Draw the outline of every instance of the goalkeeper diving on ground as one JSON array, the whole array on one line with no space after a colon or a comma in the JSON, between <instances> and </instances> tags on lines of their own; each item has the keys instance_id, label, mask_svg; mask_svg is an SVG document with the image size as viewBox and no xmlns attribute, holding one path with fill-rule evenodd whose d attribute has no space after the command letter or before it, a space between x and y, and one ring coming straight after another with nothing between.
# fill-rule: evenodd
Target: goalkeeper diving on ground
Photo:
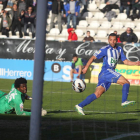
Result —
<instances>
[{"instance_id":1,"label":"goalkeeper diving on ground","mask_svg":"<svg viewBox=\"0 0 140 140\"><path fill-rule=\"evenodd\" d=\"M4 91L0 91L0 114L10 114L14 112L15 111L17 115L23 115L30 116L31 114L31 112L24 111L23 109L23 105L25 101L25 99L27 100L31 100L32 98L26 94L27 92L27 81L26 79L21 77L22 78L17 78L14 83L13 85L12 83L12 87L9 93L8 94L3 92ZM43 109L42 110L42 116L46 115L47 113L47 111Z\"/></svg>"},{"instance_id":2,"label":"goalkeeper diving on ground","mask_svg":"<svg viewBox=\"0 0 140 140\"><path fill-rule=\"evenodd\" d=\"M127 101L128 94L129 92L130 82L124 77L119 73L115 71L115 68L117 64L119 59L121 59L125 65L129 65L132 66L137 65L135 66L140 66L140 61L134 62L127 60L126 56L124 55L123 50L121 47L116 44L117 42L117 38L116 34L112 33L111 33L108 38L109 45L103 47L90 58L85 67L82 71L84 75L86 73L91 63L96 59L104 58L103 59L103 64L102 69L98 76L98 83L94 93L90 95L84 100L80 103L76 105L75 104L75 108L79 114L84 115L83 108L84 107L89 104L93 101L100 97L103 93L107 91L111 85L111 83L116 83L120 85L122 85L122 101L121 106L125 107L125 106L137 103L134 101Z\"/></svg>"}]
</instances>

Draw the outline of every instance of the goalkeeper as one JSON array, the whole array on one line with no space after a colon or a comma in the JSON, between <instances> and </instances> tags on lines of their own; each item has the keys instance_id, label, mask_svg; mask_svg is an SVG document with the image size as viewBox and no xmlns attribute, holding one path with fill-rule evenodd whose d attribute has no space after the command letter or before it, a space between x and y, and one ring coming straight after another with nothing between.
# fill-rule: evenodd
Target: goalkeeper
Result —
<instances>
[{"instance_id":1,"label":"goalkeeper","mask_svg":"<svg viewBox=\"0 0 140 140\"><path fill-rule=\"evenodd\" d=\"M82 69L84 68L87 62L87 60L80 58L78 58L77 54L74 54L73 56L71 68L72 68L70 72L71 80L72 83L73 79L73 74L78 74L77 78L83 79Z\"/></svg>"},{"instance_id":2,"label":"goalkeeper","mask_svg":"<svg viewBox=\"0 0 140 140\"><path fill-rule=\"evenodd\" d=\"M23 108L23 104L26 98L27 99L33 99L27 95L26 96L27 90L27 80L24 78L18 78L14 81L16 82L12 85L11 91L7 94L1 91L0 92L0 114L9 114L13 112L15 109L16 114L19 115L23 115L30 116L31 114L31 112L24 111ZM44 110L42 110L42 116L46 115L46 111Z\"/></svg>"}]
</instances>

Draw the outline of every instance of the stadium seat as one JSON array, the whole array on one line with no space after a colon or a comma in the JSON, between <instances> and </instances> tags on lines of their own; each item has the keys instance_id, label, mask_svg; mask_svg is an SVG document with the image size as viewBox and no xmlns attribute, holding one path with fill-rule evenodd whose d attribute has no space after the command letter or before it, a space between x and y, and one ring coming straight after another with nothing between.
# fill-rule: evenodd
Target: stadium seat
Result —
<instances>
[{"instance_id":1,"label":"stadium seat","mask_svg":"<svg viewBox=\"0 0 140 140\"><path fill-rule=\"evenodd\" d=\"M52 35L58 35L60 33L59 29L55 28L53 28L51 29L49 34Z\"/></svg>"},{"instance_id":2,"label":"stadium seat","mask_svg":"<svg viewBox=\"0 0 140 140\"><path fill-rule=\"evenodd\" d=\"M5 35L0 35L0 38L7 38L7 36Z\"/></svg>"},{"instance_id":3,"label":"stadium seat","mask_svg":"<svg viewBox=\"0 0 140 140\"><path fill-rule=\"evenodd\" d=\"M137 24L135 29L138 30L136 29L140 30L140 23Z\"/></svg>"},{"instance_id":4,"label":"stadium seat","mask_svg":"<svg viewBox=\"0 0 140 140\"><path fill-rule=\"evenodd\" d=\"M127 15L124 13L119 13L116 19L117 20L126 20L127 19Z\"/></svg>"},{"instance_id":5,"label":"stadium seat","mask_svg":"<svg viewBox=\"0 0 140 140\"><path fill-rule=\"evenodd\" d=\"M114 22L113 27L111 28L116 29L122 29L123 27L123 23L121 22Z\"/></svg>"},{"instance_id":6,"label":"stadium seat","mask_svg":"<svg viewBox=\"0 0 140 140\"><path fill-rule=\"evenodd\" d=\"M107 4L100 4L99 9L103 9L106 5Z\"/></svg>"},{"instance_id":7,"label":"stadium seat","mask_svg":"<svg viewBox=\"0 0 140 140\"><path fill-rule=\"evenodd\" d=\"M3 5L1 4L0 5L0 10L1 8L0 12L3 8Z\"/></svg>"},{"instance_id":8,"label":"stadium seat","mask_svg":"<svg viewBox=\"0 0 140 140\"><path fill-rule=\"evenodd\" d=\"M133 32L137 35L138 39L140 39L140 32Z\"/></svg>"},{"instance_id":9,"label":"stadium seat","mask_svg":"<svg viewBox=\"0 0 140 140\"><path fill-rule=\"evenodd\" d=\"M49 17L47 20L47 25L49 25L51 21L51 19Z\"/></svg>"},{"instance_id":10,"label":"stadium seat","mask_svg":"<svg viewBox=\"0 0 140 140\"><path fill-rule=\"evenodd\" d=\"M104 28L109 29L111 27L111 23L107 21L106 21L102 22L102 23L100 28Z\"/></svg>"},{"instance_id":11,"label":"stadium seat","mask_svg":"<svg viewBox=\"0 0 140 140\"><path fill-rule=\"evenodd\" d=\"M100 25L101 24L97 21L92 21L88 27L91 28L98 28Z\"/></svg>"},{"instance_id":12,"label":"stadium seat","mask_svg":"<svg viewBox=\"0 0 140 140\"><path fill-rule=\"evenodd\" d=\"M60 35L61 37L61 35L64 36L68 36L68 32L67 29L63 29Z\"/></svg>"},{"instance_id":13,"label":"stadium seat","mask_svg":"<svg viewBox=\"0 0 140 140\"><path fill-rule=\"evenodd\" d=\"M97 9L97 5L93 3L92 3L88 5L88 10L91 11L96 10Z\"/></svg>"},{"instance_id":14,"label":"stadium seat","mask_svg":"<svg viewBox=\"0 0 140 140\"><path fill-rule=\"evenodd\" d=\"M25 36L22 38L27 39L33 39L29 36Z\"/></svg>"},{"instance_id":15,"label":"stadium seat","mask_svg":"<svg viewBox=\"0 0 140 140\"><path fill-rule=\"evenodd\" d=\"M15 35L13 35L8 38L17 39L19 38L19 37Z\"/></svg>"},{"instance_id":16,"label":"stadium seat","mask_svg":"<svg viewBox=\"0 0 140 140\"><path fill-rule=\"evenodd\" d=\"M98 30L97 35L95 36L100 37L106 37L107 36L107 32L103 30Z\"/></svg>"},{"instance_id":17,"label":"stadium seat","mask_svg":"<svg viewBox=\"0 0 140 140\"><path fill-rule=\"evenodd\" d=\"M10 11L12 9L10 8L5 8L5 11Z\"/></svg>"},{"instance_id":18,"label":"stadium seat","mask_svg":"<svg viewBox=\"0 0 140 140\"><path fill-rule=\"evenodd\" d=\"M78 36L82 36L83 34L83 30L79 29L75 30L75 31L77 35Z\"/></svg>"},{"instance_id":19,"label":"stadium seat","mask_svg":"<svg viewBox=\"0 0 140 140\"><path fill-rule=\"evenodd\" d=\"M85 12L83 15L84 18L92 18L93 14L90 12Z\"/></svg>"},{"instance_id":20,"label":"stadium seat","mask_svg":"<svg viewBox=\"0 0 140 140\"><path fill-rule=\"evenodd\" d=\"M87 27L88 25L87 21L86 20L82 20L78 23L80 24L76 26L78 27Z\"/></svg>"},{"instance_id":21,"label":"stadium seat","mask_svg":"<svg viewBox=\"0 0 140 140\"><path fill-rule=\"evenodd\" d=\"M46 37L46 40L55 40L55 38L51 37Z\"/></svg>"},{"instance_id":22,"label":"stadium seat","mask_svg":"<svg viewBox=\"0 0 140 140\"><path fill-rule=\"evenodd\" d=\"M66 39L64 38L58 38L55 40L62 41L66 41Z\"/></svg>"},{"instance_id":23,"label":"stadium seat","mask_svg":"<svg viewBox=\"0 0 140 140\"><path fill-rule=\"evenodd\" d=\"M96 12L93 18L94 19L103 19L104 18L104 14L100 12Z\"/></svg>"},{"instance_id":24,"label":"stadium seat","mask_svg":"<svg viewBox=\"0 0 140 140\"><path fill-rule=\"evenodd\" d=\"M133 29L135 28L135 24L132 22L128 22L125 24L125 28L129 27Z\"/></svg>"}]
</instances>

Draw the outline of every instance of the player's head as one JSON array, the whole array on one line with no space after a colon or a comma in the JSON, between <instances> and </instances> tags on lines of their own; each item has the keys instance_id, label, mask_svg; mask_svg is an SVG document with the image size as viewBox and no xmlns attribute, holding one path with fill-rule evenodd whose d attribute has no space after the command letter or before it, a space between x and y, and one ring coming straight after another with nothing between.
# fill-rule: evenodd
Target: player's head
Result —
<instances>
[{"instance_id":1,"label":"player's head","mask_svg":"<svg viewBox=\"0 0 140 140\"><path fill-rule=\"evenodd\" d=\"M78 58L77 54L73 54L73 61L76 62Z\"/></svg>"},{"instance_id":2,"label":"player's head","mask_svg":"<svg viewBox=\"0 0 140 140\"><path fill-rule=\"evenodd\" d=\"M15 81L14 85L16 89L20 91L22 93L27 93L27 80L26 79L21 77L22 78L17 78Z\"/></svg>"},{"instance_id":3,"label":"player's head","mask_svg":"<svg viewBox=\"0 0 140 140\"><path fill-rule=\"evenodd\" d=\"M112 48L116 47L117 39L117 35L113 33L111 33L108 38L108 43L109 41L110 46L114 47Z\"/></svg>"}]
</instances>

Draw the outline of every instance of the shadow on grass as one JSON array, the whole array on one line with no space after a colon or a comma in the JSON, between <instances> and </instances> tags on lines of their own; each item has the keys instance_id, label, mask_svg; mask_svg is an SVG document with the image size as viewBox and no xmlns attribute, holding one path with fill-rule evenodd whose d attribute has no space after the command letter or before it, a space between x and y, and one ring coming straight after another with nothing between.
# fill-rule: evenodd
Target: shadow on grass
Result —
<instances>
[{"instance_id":1,"label":"shadow on grass","mask_svg":"<svg viewBox=\"0 0 140 140\"><path fill-rule=\"evenodd\" d=\"M124 121L122 122L129 121L135 121L139 119L123 119L121 120L117 120L120 121Z\"/></svg>"}]
</instances>

